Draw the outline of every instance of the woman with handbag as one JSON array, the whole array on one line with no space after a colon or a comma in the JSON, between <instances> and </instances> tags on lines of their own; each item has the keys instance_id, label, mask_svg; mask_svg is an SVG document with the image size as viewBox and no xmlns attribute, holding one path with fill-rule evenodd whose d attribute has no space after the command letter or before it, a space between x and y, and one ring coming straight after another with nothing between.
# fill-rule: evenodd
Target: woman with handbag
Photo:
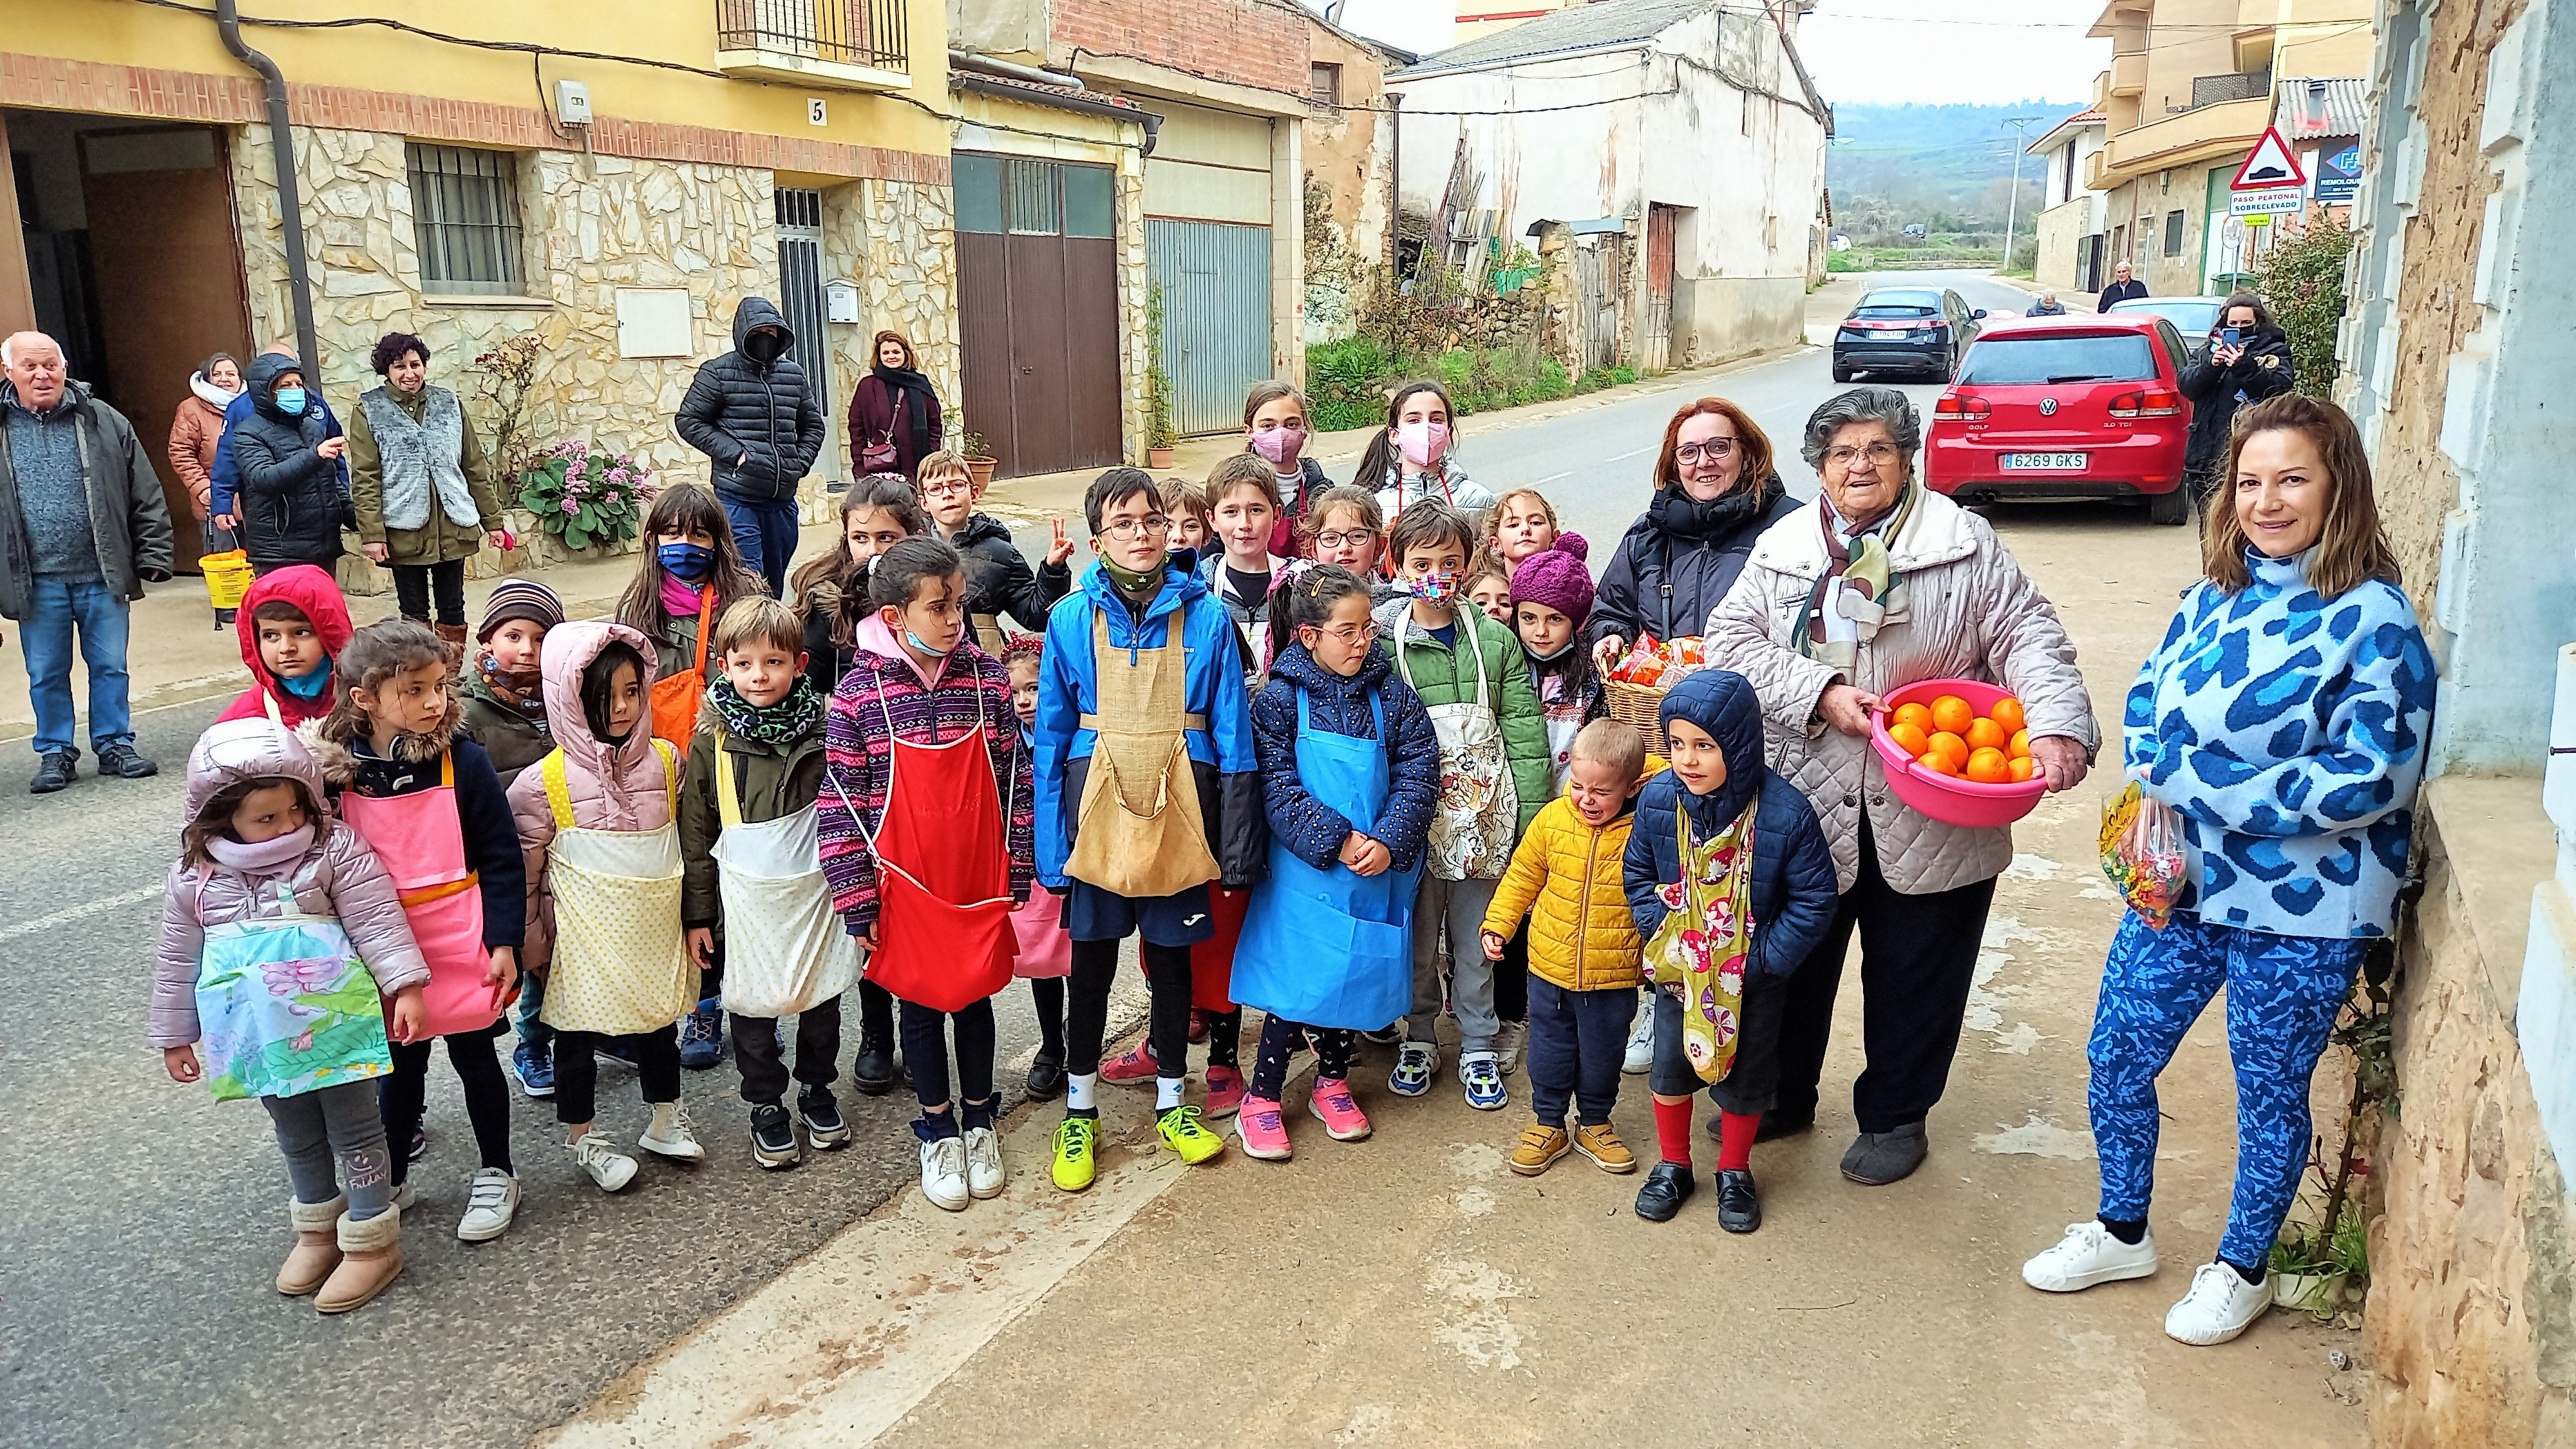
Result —
<instances>
[{"instance_id":1,"label":"woman with handbag","mask_svg":"<svg viewBox=\"0 0 2576 1449\"><path fill-rule=\"evenodd\" d=\"M910 343L900 332L890 329L875 334L870 372L857 383L849 410L852 469L860 475L894 474L916 481L921 460L944 447L942 408L931 381L918 368L917 357Z\"/></svg>"}]
</instances>

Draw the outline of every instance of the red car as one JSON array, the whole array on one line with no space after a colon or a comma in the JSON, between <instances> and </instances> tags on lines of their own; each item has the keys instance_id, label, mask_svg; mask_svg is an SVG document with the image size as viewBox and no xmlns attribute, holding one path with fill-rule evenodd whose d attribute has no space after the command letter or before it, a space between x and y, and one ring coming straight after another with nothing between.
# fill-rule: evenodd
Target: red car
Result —
<instances>
[{"instance_id":1,"label":"red car","mask_svg":"<svg viewBox=\"0 0 2576 1449\"><path fill-rule=\"evenodd\" d=\"M2116 313L2015 319L1995 323L1969 348L1952 383L1937 401L1925 451L1925 477L1932 489L1967 503L2142 498L2152 523L2179 525L2189 520L2191 503L2183 479L2190 409L2177 384L2189 350L2170 322L2152 315Z\"/></svg>"}]
</instances>

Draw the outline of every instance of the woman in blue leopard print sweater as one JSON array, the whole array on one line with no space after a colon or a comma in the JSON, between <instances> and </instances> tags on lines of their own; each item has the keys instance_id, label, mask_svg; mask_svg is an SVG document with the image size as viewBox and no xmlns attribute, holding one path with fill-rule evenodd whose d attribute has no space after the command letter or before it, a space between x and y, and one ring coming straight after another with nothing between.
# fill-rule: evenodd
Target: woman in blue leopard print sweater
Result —
<instances>
[{"instance_id":1,"label":"woman in blue leopard print sweater","mask_svg":"<svg viewBox=\"0 0 2576 1449\"><path fill-rule=\"evenodd\" d=\"M2378 521L2364 448L2352 421L2334 405L2294 394L2263 401L2238 415L2227 465L2231 507L2212 511L2205 578L2190 592L2126 699L2127 773L2183 817L2188 875L2169 925L2159 931L2128 913L2109 951L2090 1047L2090 1110L2103 1180L2100 1213L2024 1266L2031 1287L2062 1292L2154 1273L2158 1257L2146 1222L2159 1125L2155 1078L2222 985L2238 1093L2238 1156L2231 1211L2215 1262L2200 1266L2165 1330L2186 1344L2231 1340L2272 1302L2265 1262L2294 1197L2311 1143L2310 1078L2370 943L2391 934L2437 675Z\"/></svg>"}]
</instances>

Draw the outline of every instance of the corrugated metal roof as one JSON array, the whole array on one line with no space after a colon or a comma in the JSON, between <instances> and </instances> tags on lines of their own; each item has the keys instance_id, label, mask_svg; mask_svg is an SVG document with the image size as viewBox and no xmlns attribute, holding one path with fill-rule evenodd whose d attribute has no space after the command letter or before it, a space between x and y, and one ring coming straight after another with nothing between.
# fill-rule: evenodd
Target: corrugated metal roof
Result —
<instances>
[{"instance_id":1,"label":"corrugated metal roof","mask_svg":"<svg viewBox=\"0 0 2576 1449\"><path fill-rule=\"evenodd\" d=\"M2277 82L2274 123L2288 139L2297 140L2324 137L2359 137L2364 131L2368 113L2367 80L2356 77L2286 79ZM2305 118L2320 114L2324 117L2321 124Z\"/></svg>"},{"instance_id":2,"label":"corrugated metal roof","mask_svg":"<svg viewBox=\"0 0 2576 1449\"><path fill-rule=\"evenodd\" d=\"M1417 65L1390 75L1389 79L1643 42L1696 13L1718 7L1724 0L1596 0L1567 8L1423 57Z\"/></svg>"}]
</instances>

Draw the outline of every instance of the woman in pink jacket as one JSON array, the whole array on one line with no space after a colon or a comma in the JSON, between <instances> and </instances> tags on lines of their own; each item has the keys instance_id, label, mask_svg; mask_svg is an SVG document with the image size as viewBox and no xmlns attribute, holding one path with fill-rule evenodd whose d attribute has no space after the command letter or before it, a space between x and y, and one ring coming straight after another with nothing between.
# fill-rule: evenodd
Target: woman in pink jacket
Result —
<instances>
[{"instance_id":1,"label":"woman in pink jacket","mask_svg":"<svg viewBox=\"0 0 2576 1449\"><path fill-rule=\"evenodd\" d=\"M677 1022L697 1003L698 969L682 947L682 870L673 803L677 786L676 761L669 743L652 738L650 700L656 653L645 635L625 625L579 620L549 630L541 651L542 690L557 749L516 776L508 792L533 897L553 923L553 949L541 1019L557 1029L555 1105L576 1165L608 1192L624 1187L638 1169L607 1134L595 1131L595 1050L611 1047L636 1064L653 1119L638 1144L670 1160L694 1164L705 1156L680 1103Z\"/></svg>"},{"instance_id":2,"label":"woman in pink jacket","mask_svg":"<svg viewBox=\"0 0 2576 1449\"><path fill-rule=\"evenodd\" d=\"M404 1041L421 1031L428 968L415 942L396 888L362 838L324 809L324 777L310 752L280 725L262 717L220 722L201 735L188 760L180 857L168 876L148 1030L175 1082L206 1081L218 1100L258 1097L271 1113L294 1190L289 1213L297 1242L275 1278L279 1293L313 1295L322 1313L346 1312L368 1302L400 1273L399 1214L391 1209L392 1165L373 1083L392 1069L387 1036Z\"/></svg>"}]
</instances>

